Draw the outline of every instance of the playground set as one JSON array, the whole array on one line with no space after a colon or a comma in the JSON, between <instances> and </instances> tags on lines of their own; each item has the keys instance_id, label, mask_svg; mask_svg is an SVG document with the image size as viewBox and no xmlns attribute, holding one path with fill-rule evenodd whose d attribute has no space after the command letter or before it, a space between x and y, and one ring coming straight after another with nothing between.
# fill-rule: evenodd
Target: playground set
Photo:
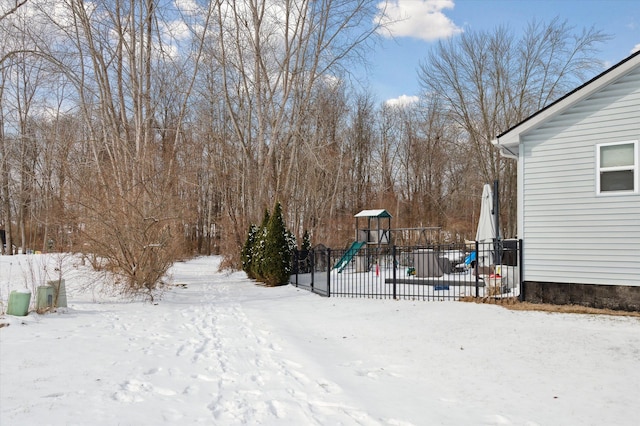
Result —
<instances>
[{"instance_id":1,"label":"playground set","mask_svg":"<svg viewBox=\"0 0 640 426\"><path fill-rule=\"evenodd\" d=\"M362 252L376 253L373 262L379 266L384 260L383 254L388 254L388 248L399 240L409 244L426 246L439 239L440 227L391 228L391 215L387 210L382 209L364 210L355 215L356 223L355 239L347 250L334 267L340 274L354 259L358 261ZM356 268L360 273L371 267L371 256L366 256L368 262L357 262ZM360 227L364 220L366 226Z\"/></svg>"},{"instance_id":2,"label":"playground set","mask_svg":"<svg viewBox=\"0 0 640 426\"><path fill-rule=\"evenodd\" d=\"M325 264L330 268L325 275L316 270L315 276L307 277L314 283L311 290L330 295L381 297L403 297L427 299L457 299L463 296L480 296L505 294L509 296L517 295L518 279L513 268L507 272L507 267L486 264L482 261L493 248L493 243L474 242L470 245L466 244L450 245L438 244L440 227L391 228L391 214L383 209L361 211L355 215L355 239L346 250L329 250ZM403 241L411 241L410 245L397 245L396 239ZM324 258L325 254L317 253L313 258ZM479 266L476 259L481 259Z\"/></svg>"}]
</instances>

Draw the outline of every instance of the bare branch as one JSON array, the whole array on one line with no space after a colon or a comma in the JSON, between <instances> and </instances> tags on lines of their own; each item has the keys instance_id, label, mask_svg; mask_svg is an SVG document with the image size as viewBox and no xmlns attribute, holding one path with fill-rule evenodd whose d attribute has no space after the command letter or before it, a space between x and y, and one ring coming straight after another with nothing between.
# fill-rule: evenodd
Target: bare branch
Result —
<instances>
[{"instance_id":1,"label":"bare branch","mask_svg":"<svg viewBox=\"0 0 640 426\"><path fill-rule=\"evenodd\" d=\"M3 13L0 17L0 21L1 21L10 15L14 13L21 7L26 4L28 0L16 0L14 5L8 10Z\"/></svg>"}]
</instances>

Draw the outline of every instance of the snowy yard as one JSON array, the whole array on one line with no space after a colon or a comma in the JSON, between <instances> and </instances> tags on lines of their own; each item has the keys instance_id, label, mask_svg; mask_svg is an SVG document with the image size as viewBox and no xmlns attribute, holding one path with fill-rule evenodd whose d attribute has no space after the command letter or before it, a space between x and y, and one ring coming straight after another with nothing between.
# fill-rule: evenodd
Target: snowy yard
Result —
<instances>
[{"instance_id":1,"label":"snowy yard","mask_svg":"<svg viewBox=\"0 0 640 426\"><path fill-rule=\"evenodd\" d=\"M173 287L157 304L129 302L86 289L91 279L81 266L64 266L69 307L54 313L24 317L2 316L0 322L10 324L0 329L0 425L156 425L161 424L274 425L637 425L640 402L640 322L639 318L510 311L497 306L455 302L422 302L321 297L293 287L266 288L255 285L242 273L217 273L218 257L203 257L175 265L170 276ZM0 257L0 293L5 311L10 288L25 288L29 256ZM44 266L39 271L55 269L41 258L31 263Z\"/></svg>"}]
</instances>

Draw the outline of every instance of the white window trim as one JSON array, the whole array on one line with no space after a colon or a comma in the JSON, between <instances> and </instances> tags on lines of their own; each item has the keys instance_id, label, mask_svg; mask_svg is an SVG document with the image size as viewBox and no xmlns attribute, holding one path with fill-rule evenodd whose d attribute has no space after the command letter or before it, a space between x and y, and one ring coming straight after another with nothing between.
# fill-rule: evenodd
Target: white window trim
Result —
<instances>
[{"instance_id":1,"label":"white window trim","mask_svg":"<svg viewBox=\"0 0 640 426\"><path fill-rule=\"evenodd\" d=\"M639 165L640 159L638 155L638 140L627 140L618 142L604 143L596 145L596 194L599 196L613 196L638 194L640 181L639 178L640 170ZM601 147L617 145L624 145L626 144L633 144L634 148L633 158L634 162L632 166L614 167L608 167L601 170L600 163L600 159ZM632 170L634 174L634 187L633 191L606 191L602 192L600 189L600 176L602 171L623 171L626 170Z\"/></svg>"}]
</instances>

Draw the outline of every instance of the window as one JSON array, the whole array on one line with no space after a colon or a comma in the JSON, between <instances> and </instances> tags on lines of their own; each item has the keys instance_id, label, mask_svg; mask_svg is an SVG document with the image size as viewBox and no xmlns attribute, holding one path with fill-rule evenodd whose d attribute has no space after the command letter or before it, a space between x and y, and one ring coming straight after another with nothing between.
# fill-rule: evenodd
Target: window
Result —
<instances>
[{"instance_id":1,"label":"window","mask_svg":"<svg viewBox=\"0 0 640 426\"><path fill-rule=\"evenodd\" d=\"M638 193L638 141L630 141L628 142L601 144L597 146L597 194L603 194L632 193Z\"/></svg>"}]
</instances>

